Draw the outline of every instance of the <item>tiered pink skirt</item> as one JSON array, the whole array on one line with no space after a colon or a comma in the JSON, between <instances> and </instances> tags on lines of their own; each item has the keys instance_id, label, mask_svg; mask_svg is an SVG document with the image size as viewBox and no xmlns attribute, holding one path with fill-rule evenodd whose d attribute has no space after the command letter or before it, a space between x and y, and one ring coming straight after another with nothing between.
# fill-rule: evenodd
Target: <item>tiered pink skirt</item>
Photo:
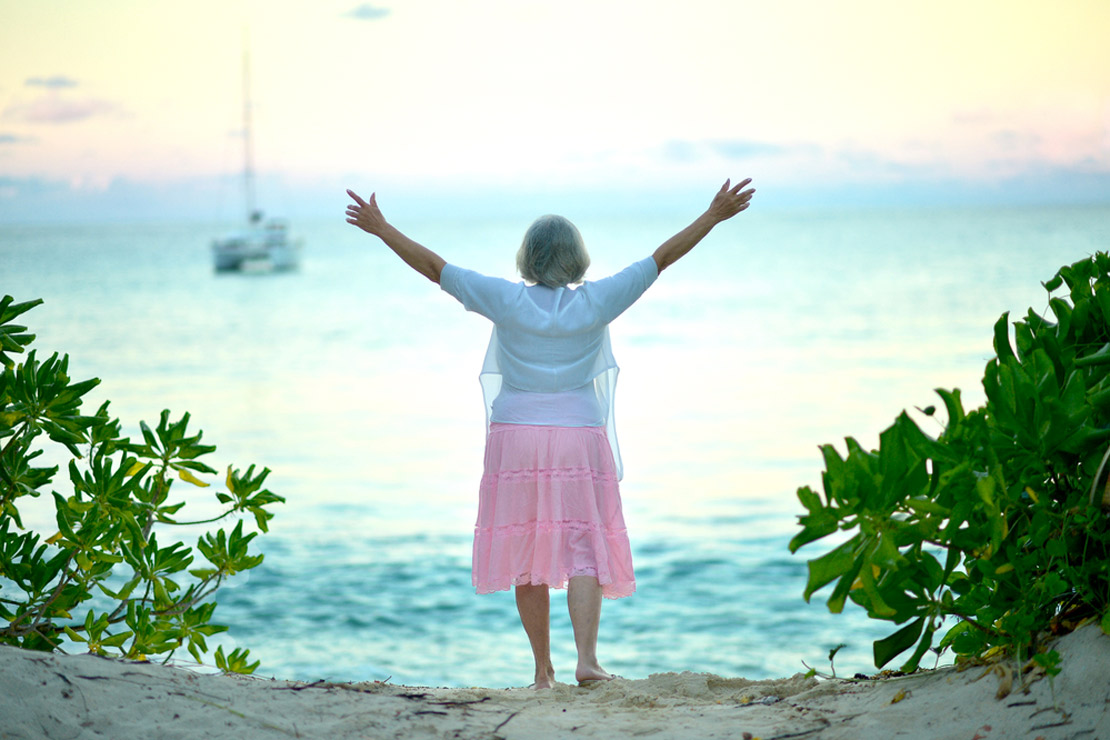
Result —
<instances>
[{"instance_id":1,"label":"tiered pink skirt","mask_svg":"<svg viewBox=\"0 0 1110 740\"><path fill-rule=\"evenodd\" d=\"M603 427L558 427L492 423L487 440L484 473L481 483L473 553L473 583L479 594L509 589L513 585L542 584L563 589L574 576L596 576L607 599L629 596L636 590L632 562L612 453Z\"/></svg>"}]
</instances>

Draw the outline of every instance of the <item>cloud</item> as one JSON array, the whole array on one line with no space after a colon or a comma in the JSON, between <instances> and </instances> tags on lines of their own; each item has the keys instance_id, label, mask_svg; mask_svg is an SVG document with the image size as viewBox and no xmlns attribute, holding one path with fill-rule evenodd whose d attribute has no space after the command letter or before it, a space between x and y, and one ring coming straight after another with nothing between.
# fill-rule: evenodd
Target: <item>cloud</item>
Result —
<instances>
[{"instance_id":1,"label":"cloud","mask_svg":"<svg viewBox=\"0 0 1110 740\"><path fill-rule=\"evenodd\" d=\"M12 210L12 216L18 216L22 207L28 204L36 204L43 200L48 200L63 194L67 189L64 183L37 177L23 177L19 178L0 176L0 199L8 201L16 206ZM0 217L5 216L4 209L0 207Z\"/></svg>"},{"instance_id":2,"label":"cloud","mask_svg":"<svg viewBox=\"0 0 1110 740\"><path fill-rule=\"evenodd\" d=\"M999 151L1006 153L1026 153L1038 150L1042 143L1042 137L1036 133L1005 129L994 131L990 137L991 141Z\"/></svg>"},{"instance_id":3,"label":"cloud","mask_svg":"<svg viewBox=\"0 0 1110 740\"><path fill-rule=\"evenodd\" d=\"M218 179L187 179L165 183L107 177L90 179L79 177L63 179L34 176L16 177L0 175L0 223L67 222L137 220L165 218L201 221L209 220L220 211L220 198L227 191Z\"/></svg>"},{"instance_id":4,"label":"cloud","mask_svg":"<svg viewBox=\"0 0 1110 740\"><path fill-rule=\"evenodd\" d=\"M743 140L718 140L706 142L710 149L717 154L729 159L742 159L759 156L772 156L786 153L787 147L766 142Z\"/></svg>"},{"instance_id":5,"label":"cloud","mask_svg":"<svg viewBox=\"0 0 1110 740\"><path fill-rule=\"evenodd\" d=\"M728 160L741 160L755 157L780 156L802 153L813 155L817 153L812 145L783 145L756 140L734 139L717 139L696 141L675 139L667 142L662 146L663 157L673 162L691 163L711 158L722 158Z\"/></svg>"},{"instance_id":6,"label":"cloud","mask_svg":"<svg viewBox=\"0 0 1110 740\"><path fill-rule=\"evenodd\" d=\"M662 151L665 158L672 161L683 162L691 162L701 158L699 147L695 143L685 140L670 140L663 145Z\"/></svg>"},{"instance_id":7,"label":"cloud","mask_svg":"<svg viewBox=\"0 0 1110 740\"><path fill-rule=\"evenodd\" d=\"M388 8L382 8L365 3L344 14L348 17L363 20L378 20L387 17L392 11Z\"/></svg>"},{"instance_id":8,"label":"cloud","mask_svg":"<svg viewBox=\"0 0 1110 740\"><path fill-rule=\"evenodd\" d=\"M94 98L74 99L62 91L78 87L79 83L72 78L62 75L29 77L23 82L26 87L43 89L48 91L40 97L27 101L18 101L10 103L0 114L0 118L33 124L63 124L85 120L93 117L118 113L121 109L116 103ZM4 143L12 143L10 139Z\"/></svg>"},{"instance_id":9,"label":"cloud","mask_svg":"<svg viewBox=\"0 0 1110 740\"><path fill-rule=\"evenodd\" d=\"M34 141L33 137L28 137L7 133L0 132L0 145L17 144L28 143Z\"/></svg>"},{"instance_id":10,"label":"cloud","mask_svg":"<svg viewBox=\"0 0 1110 740\"><path fill-rule=\"evenodd\" d=\"M28 103L11 105L0 114L1 118L35 124L65 124L84 120L97 116L117 113L120 109L117 104L97 99L65 100L55 96L51 96L37 99Z\"/></svg>"},{"instance_id":11,"label":"cloud","mask_svg":"<svg viewBox=\"0 0 1110 740\"><path fill-rule=\"evenodd\" d=\"M870 175L907 174L915 169L915 165L894 159L877 151L853 146L849 146L838 150L833 153L834 161L849 171L864 173Z\"/></svg>"},{"instance_id":12,"label":"cloud","mask_svg":"<svg viewBox=\"0 0 1110 740\"><path fill-rule=\"evenodd\" d=\"M78 83L71 78L59 75L49 77L34 77L26 79L24 84L29 87L39 87L51 89L60 89L77 87Z\"/></svg>"}]
</instances>

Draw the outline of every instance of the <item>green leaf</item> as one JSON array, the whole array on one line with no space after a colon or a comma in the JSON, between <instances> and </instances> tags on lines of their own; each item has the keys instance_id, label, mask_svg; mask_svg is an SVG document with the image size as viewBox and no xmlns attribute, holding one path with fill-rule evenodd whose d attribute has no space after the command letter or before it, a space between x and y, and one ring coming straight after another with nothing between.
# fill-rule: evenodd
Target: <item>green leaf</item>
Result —
<instances>
[{"instance_id":1,"label":"green leaf","mask_svg":"<svg viewBox=\"0 0 1110 740\"><path fill-rule=\"evenodd\" d=\"M965 413L963 408L959 389L947 390L938 388L934 391L941 397L946 409L948 420L946 431L954 430L957 424L964 419Z\"/></svg>"},{"instance_id":2,"label":"green leaf","mask_svg":"<svg viewBox=\"0 0 1110 740\"><path fill-rule=\"evenodd\" d=\"M932 639L936 628L932 624L923 631L922 636L918 643L917 647L909 659L901 666L900 670L906 673L910 673L917 670L921 659L932 646Z\"/></svg>"},{"instance_id":3,"label":"green leaf","mask_svg":"<svg viewBox=\"0 0 1110 740\"><path fill-rule=\"evenodd\" d=\"M1045 550L1050 557L1063 558L1067 556L1068 552L1066 543L1061 539L1051 539L1045 543Z\"/></svg>"},{"instance_id":4,"label":"green leaf","mask_svg":"<svg viewBox=\"0 0 1110 740\"><path fill-rule=\"evenodd\" d=\"M925 497L916 497L906 499L904 503L911 510L915 513L920 515L929 514L934 514L943 516L947 516L951 509L938 503L933 499Z\"/></svg>"},{"instance_id":5,"label":"green leaf","mask_svg":"<svg viewBox=\"0 0 1110 740\"><path fill-rule=\"evenodd\" d=\"M42 298L16 304L11 295L5 295L0 301L0 366L7 368L14 368L14 362L6 353L19 353L35 339L34 335L25 333L26 327L10 324L15 318L42 303Z\"/></svg>"},{"instance_id":6,"label":"green leaf","mask_svg":"<svg viewBox=\"0 0 1110 740\"><path fill-rule=\"evenodd\" d=\"M813 593L834 580L850 574L854 580L853 566L856 556L856 550L862 536L858 534L851 539L822 556L808 562L808 580L804 594L804 597L808 602ZM858 573L858 565L854 568Z\"/></svg>"},{"instance_id":7,"label":"green leaf","mask_svg":"<svg viewBox=\"0 0 1110 740\"><path fill-rule=\"evenodd\" d=\"M921 635L926 619L922 616L889 636L873 643L874 663L877 668L881 668L897 655L903 652L915 643Z\"/></svg>"},{"instance_id":8,"label":"green leaf","mask_svg":"<svg viewBox=\"0 0 1110 740\"><path fill-rule=\"evenodd\" d=\"M128 639L133 636L133 632L129 631L124 631L100 640L101 645L108 647L121 648Z\"/></svg>"},{"instance_id":9,"label":"green leaf","mask_svg":"<svg viewBox=\"0 0 1110 740\"><path fill-rule=\"evenodd\" d=\"M941 649L949 647L958 636L972 629L972 625L968 621L960 620L951 628L948 631L941 640L938 645Z\"/></svg>"},{"instance_id":10,"label":"green leaf","mask_svg":"<svg viewBox=\"0 0 1110 740\"><path fill-rule=\"evenodd\" d=\"M834 510L823 505L818 494L808 487L798 488L797 494L799 499L810 513L799 516L799 521L803 526L803 531L797 534L789 543L789 549L792 554L805 544L824 537L837 531L839 520ZM265 531L265 521L260 521L259 526Z\"/></svg>"},{"instance_id":11,"label":"green leaf","mask_svg":"<svg viewBox=\"0 0 1110 740\"><path fill-rule=\"evenodd\" d=\"M996 323L994 327L994 345L996 353L1000 362L1016 361L1016 357L1010 344L1009 335L1009 313L1007 312L1002 314L1000 318Z\"/></svg>"},{"instance_id":12,"label":"green leaf","mask_svg":"<svg viewBox=\"0 0 1110 740\"><path fill-rule=\"evenodd\" d=\"M1045 671L1046 675L1052 677L1058 675L1061 671L1060 663L1061 657L1058 652L1053 650L1043 653L1039 653L1033 656L1033 661Z\"/></svg>"},{"instance_id":13,"label":"green leaf","mask_svg":"<svg viewBox=\"0 0 1110 740\"><path fill-rule=\"evenodd\" d=\"M1094 353L1082 357L1076 358L1074 364L1078 367L1090 367L1110 364L1110 343L1107 343Z\"/></svg>"},{"instance_id":14,"label":"green leaf","mask_svg":"<svg viewBox=\"0 0 1110 740\"><path fill-rule=\"evenodd\" d=\"M13 302L13 297L9 295L5 295L0 301L0 324L7 324L23 313L43 303L43 298L35 299L17 304Z\"/></svg>"},{"instance_id":15,"label":"green leaf","mask_svg":"<svg viewBox=\"0 0 1110 740\"><path fill-rule=\"evenodd\" d=\"M253 514L255 518L256 526L264 533L268 533L268 521L273 515L263 509L256 507L251 507L250 510Z\"/></svg>"},{"instance_id":16,"label":"green leaf","mask_svg":"<svg viewBox=\"0 0 1110 740\"><path fill-rule=\"evenodd\" d=\"M877 567L871 559L865 557L859 570L858 580L863 590L864 597L859 597L858 601L866 608L870 617L882 619L892 619L898 614L881 596L877 587L876 578ZM857 598L854 594L853 598Z\"/></svg>"},{"instance_id":17,"label":"green leaf","mask_svg":"<svg viewBox=\"0 0 1110 740\"><path fill-rule=\"evenodd\" d=\"M140 421L140 428L145 441L148 448L156 452L160 449L156 438L153 432L145 421Z\"/></svg>"}]
</instances>

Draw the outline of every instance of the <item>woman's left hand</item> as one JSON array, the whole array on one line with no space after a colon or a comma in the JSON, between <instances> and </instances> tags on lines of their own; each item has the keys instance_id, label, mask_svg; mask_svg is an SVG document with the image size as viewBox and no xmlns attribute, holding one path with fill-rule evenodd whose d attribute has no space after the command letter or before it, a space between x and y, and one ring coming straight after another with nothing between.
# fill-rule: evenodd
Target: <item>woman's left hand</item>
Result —
<instances>
[{"instance_id":1,"label":"woman's left hand","mask_svg":"<svg viewBox=\"0 0 1110 740\"><path fill-rule=\"evenodd\" d=\"M707 213L712 219L715 224L728 219L747 208L756 189L752 188L745 190L743 189L751 183L751 178L746 178L733 187L728 179L714 197Z\"/></svg>"},{"instance_id":2,"label":"woman's left hand","mask_svg":"<svg viewBox=\"0 0 1110 740\"><path fill-rule=\"evenodd\" d=\"M368 233L380 236L388 224L381 212L376 202L376 194L372 193L368 201L365 201L349 188L346 193L356 202L348 205L346 210L347 222L356 226Z\"/></svg>"}]
</instances>

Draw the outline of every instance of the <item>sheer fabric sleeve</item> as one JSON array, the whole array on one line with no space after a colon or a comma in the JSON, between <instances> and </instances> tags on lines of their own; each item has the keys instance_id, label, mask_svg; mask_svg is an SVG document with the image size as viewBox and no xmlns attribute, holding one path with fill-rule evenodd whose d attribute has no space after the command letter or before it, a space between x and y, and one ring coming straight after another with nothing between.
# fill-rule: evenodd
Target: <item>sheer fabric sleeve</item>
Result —
<instances>
[{"instance_id":1,"label":"sheer fabric sleeve","mask_svg":"<svg viewBox=\"0 0 1110 740\"><path fill-rule=\"evenodd\" d=\"M440 280L441 289L448 293L460 301L466 310L478 313L496 323L500 322L524 288L523 283L514 283L504 279L487 276L446 263L441 273Z\"/></svg>"}]
</instances>

